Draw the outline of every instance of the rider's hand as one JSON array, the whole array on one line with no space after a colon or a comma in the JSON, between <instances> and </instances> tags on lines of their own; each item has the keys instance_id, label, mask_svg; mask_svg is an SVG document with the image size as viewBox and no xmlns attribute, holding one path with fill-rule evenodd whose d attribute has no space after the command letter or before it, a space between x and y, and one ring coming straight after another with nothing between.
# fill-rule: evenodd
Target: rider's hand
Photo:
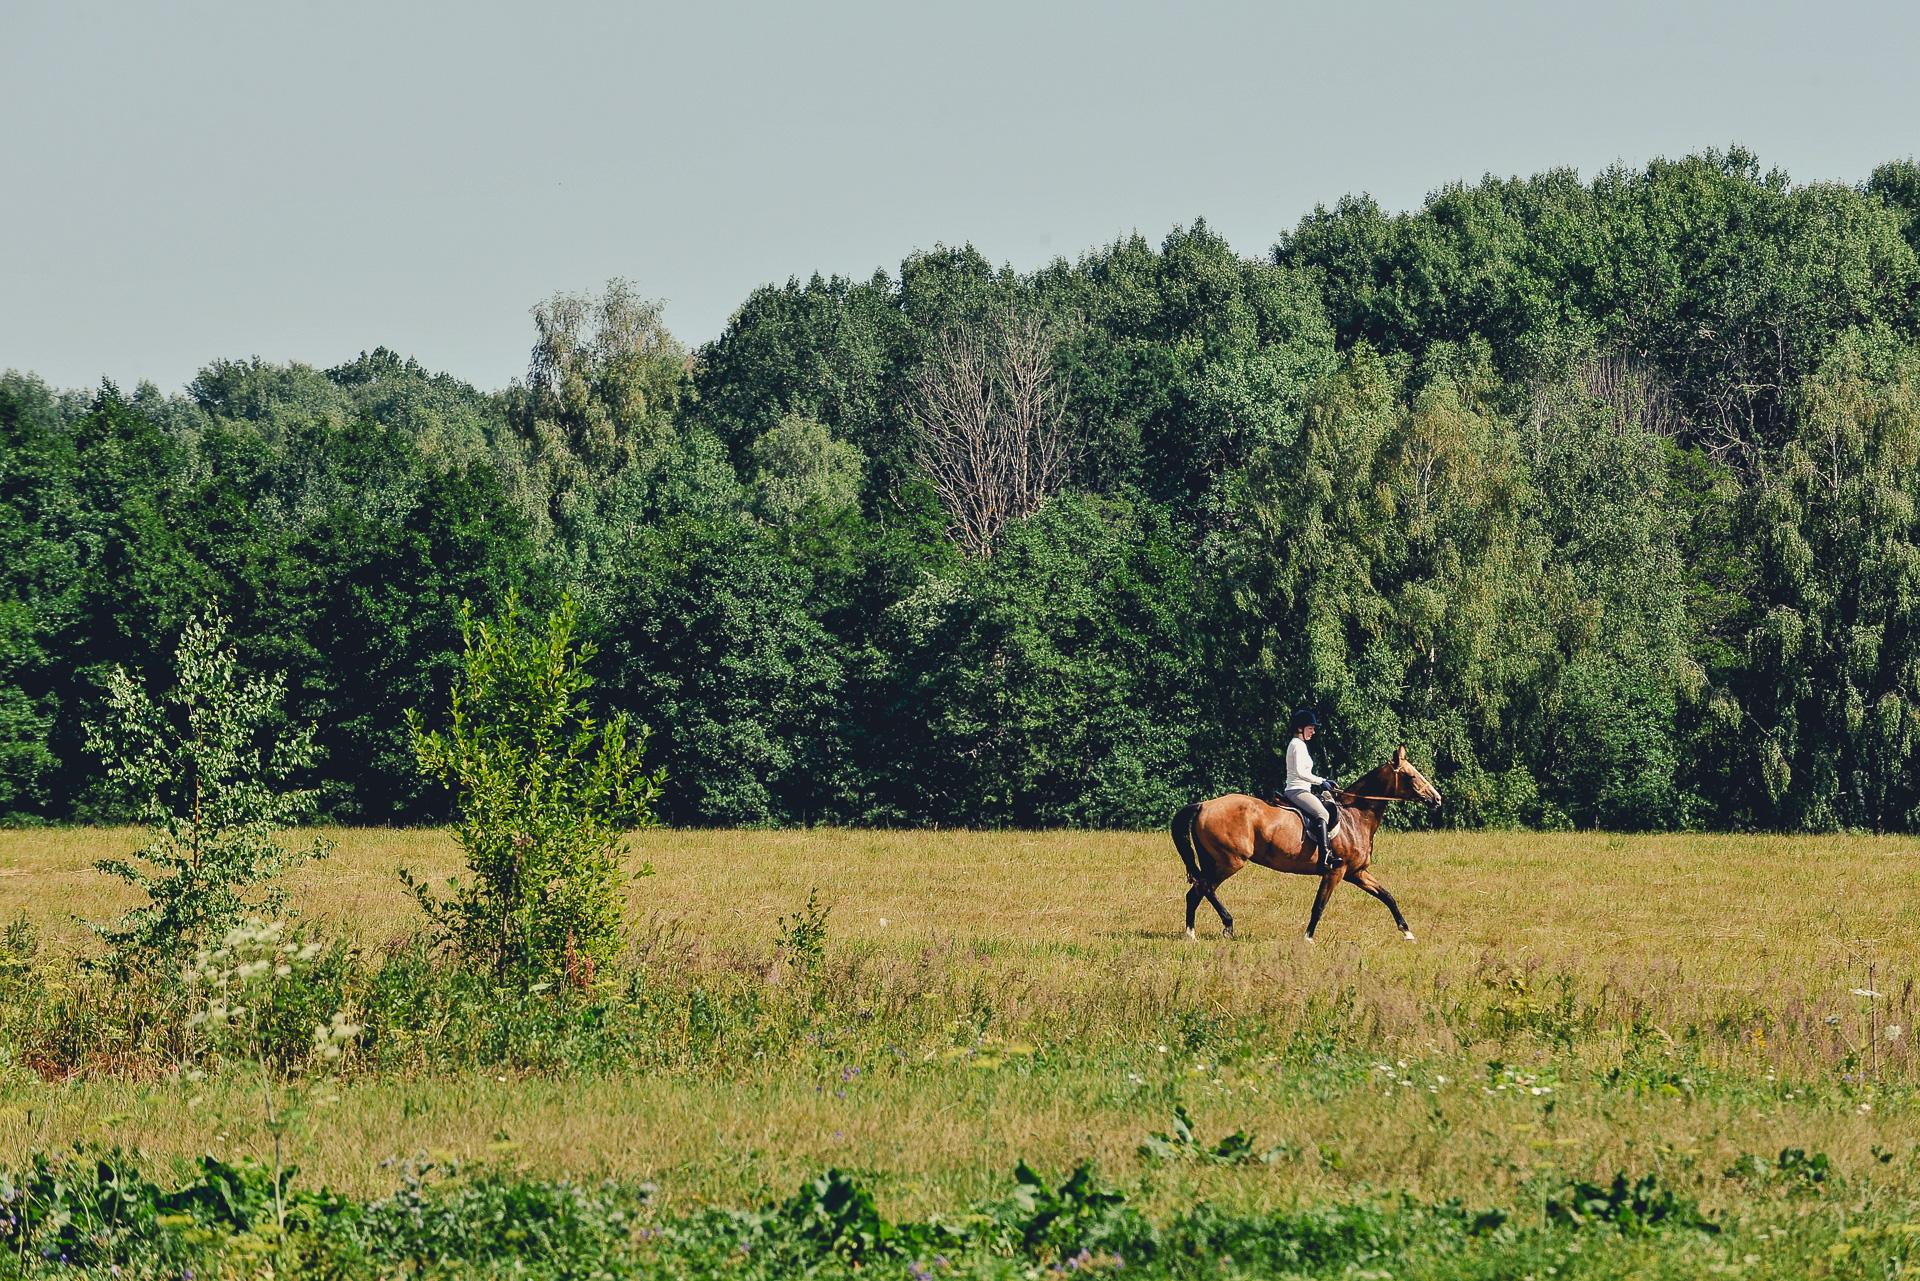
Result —
<instances>
[{"instance_id":1,"label":"rider's hand","mask_svg":"<svg viewBox=\"0 0 1920 1281\"><path fill-rule=\"evenodd\" d=\"M1323 778L1322 785L1323 789L1331 793L1341 791L1338 782L1331 777Z\"/></svg>"}]
</instances>

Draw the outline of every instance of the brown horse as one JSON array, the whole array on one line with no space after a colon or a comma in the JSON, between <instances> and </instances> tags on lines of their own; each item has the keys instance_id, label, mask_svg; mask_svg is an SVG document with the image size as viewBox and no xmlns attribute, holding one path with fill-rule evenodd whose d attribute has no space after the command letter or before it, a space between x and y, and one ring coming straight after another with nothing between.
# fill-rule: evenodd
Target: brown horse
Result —
<instances>
[{"instance_id":1,"label":"brown horse","mask_svg":"<svg viewBox=\"0 0 1920 1281\"><path fill-rule=\"evenodd\" d=\"M1250 861L1280 872L1319 876L1320 882L1306 931L1309 944L1333 890L1344 877L1386 905L1407 942L1415 939L1395 900L1369 871L1374 839L1388 802L1422 800L1433 810L1443 804L1440 792L1407 760L1404 746L1389 761L1357 781L1354 787L1336 793L1342 810L1331 844L1345 862L1329 871L1321 871L1317 849L1306 843L1301 815L1288 804L1273 805L1245 794L1231 794L1183 807L1172 820L1172 835L1192 885L1187 897L1186 934L1193 940L1196 908L1203 897L1214 906L1230 939L1233 933L1232 918L1217 897L1216 888Z\"/></svg>"}]
</instances>

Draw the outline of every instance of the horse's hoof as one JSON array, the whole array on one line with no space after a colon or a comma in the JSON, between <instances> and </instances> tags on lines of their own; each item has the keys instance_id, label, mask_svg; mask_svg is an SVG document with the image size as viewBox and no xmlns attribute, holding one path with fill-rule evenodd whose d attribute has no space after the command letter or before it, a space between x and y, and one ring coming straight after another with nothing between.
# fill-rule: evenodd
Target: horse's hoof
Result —
<instances>
[{"instance_id":1,"label":"horse's hoof","mask_svg":"<svg viewBox=\"0 0 1920 1281\"><path fill-rule=\"evenodd\" d=\"M1304 936L1305 942L1309 945L1315 945L1315 940L1312 934L1309 933Z\"/></svg>"},{"instance_id":2,"label":"horse's hoof","mask_svg":"<svg viewBox=\"0 0 1920 1281\"><path fill-rule=\"evenodd\" d=\"M1414 933L1410 930L1402 930L1402 938L1409 943L1417 942Z\"/></svg>"},{"instance_id":3,"label":"horse's hoof","mask_svg":"<svg viewBox=\"0 0 1920 1281\"><path fill-rule=\"evenodd\" d=\"M1195 941L1196 937L1195 932L1191 927L1185 930L1185 937L1187 941L1191 942Z\"/></svg>"},{"instance_id":4,"label":"horse's hoof","mask_svg":"<svg viewBox=\"0 0 1920 1281\"><path fill-rule=\"evenodd\" d=\"M1231 926L1224 927L1224 937L1229 940L1233 939L1234 933Z\"/></svg>"}]
</instances>

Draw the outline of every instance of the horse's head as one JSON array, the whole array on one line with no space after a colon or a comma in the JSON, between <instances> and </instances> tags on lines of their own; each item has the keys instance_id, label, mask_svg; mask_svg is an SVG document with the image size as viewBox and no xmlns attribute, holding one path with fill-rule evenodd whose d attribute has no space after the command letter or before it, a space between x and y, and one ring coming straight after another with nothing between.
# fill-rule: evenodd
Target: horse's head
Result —
<instances>
[{"instance_id":1,"label":"horse's head","mask_svg":"<svg viewBox=\"0 0 1920 1281\"><path fill-rule=\"evenodd\" d=\"M1408 759L1405 746L1398 747L1387 768L1393 780L1393 786L1402 790L1395 793L1406 799L1418 799L1426 803L1430 810L1438 811L1444 802L1441 793Z\"/></svg>"},{"instance_id":2,"label":"horse's head","mask_svg":"<svg viewBox=\"0 0 1920 1281\"><path fill-rule=\"evenodd\" d=\"M1443 801L1441 793L1407 758L1406 748L1398 747L1392 758L1369 775L1353 790L1358 794L1371 794L1380 798L1403 801L1422 801L1432 810L1439 810Z\"/></svg>"}]
</instances>

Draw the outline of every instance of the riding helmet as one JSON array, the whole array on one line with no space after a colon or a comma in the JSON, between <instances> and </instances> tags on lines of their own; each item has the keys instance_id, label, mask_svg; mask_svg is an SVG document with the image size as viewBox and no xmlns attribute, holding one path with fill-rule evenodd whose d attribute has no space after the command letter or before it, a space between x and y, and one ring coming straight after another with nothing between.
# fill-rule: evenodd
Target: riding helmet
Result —
<instances>
[{"instance_id":1,"label":"riding helmet","mask_svg":"<svg viewBox=\"0 0 1920 1281\"><path fill-rule=\"evenodd\" d=\"M1298 709L1293 713L1291 723L1293 732L1298 732L1303 728L1311 726L1317 729L1319 725L1318 718L1312 709L1303 707Z\"/></svg>"}]
</instances>

